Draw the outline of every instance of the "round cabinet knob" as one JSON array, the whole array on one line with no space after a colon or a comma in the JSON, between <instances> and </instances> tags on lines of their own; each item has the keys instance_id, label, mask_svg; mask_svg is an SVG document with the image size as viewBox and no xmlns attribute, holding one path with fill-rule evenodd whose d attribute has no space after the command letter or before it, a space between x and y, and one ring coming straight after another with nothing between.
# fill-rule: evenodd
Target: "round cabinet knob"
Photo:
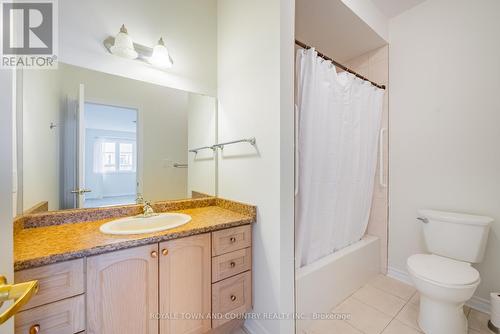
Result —
<instances>
[{"instance_id":1,"label":"round cabinet knob","mask_svg":"<svg viewBox=\"0 0 500 334\"><path fill-rule=\"evenodd\" d=\"M232 300L230 301L234 301L232 302L236 301L237 297L235 295L231 295L230 299Z\"/></svg>"},{"instance_id":2,"label":"round cabinet knob","mask_svg":"<svg viewBox=\"0 0 500 334\"><path fill-rule=\"evenodd\" d=\"M236 266L236 263L232 261L231 263L230 261L230 267L233 268Z\"/></svg>"},{"instance_id":3,"label":"round cabinet knob","mask_svg":"<svg viewBox=\"0 0 500 334\"><path fill-rule=\"evenodd\" d=\"M163 257L164 256L168 255L168 249L163 249L162 252Z\"/></svg>"},{"instance_id":4,"label":"round cabinet knob","mask_svg":"<svg viewBox=\"0 0 500 334\"><path fill-rule=\"evenodd\" d=\"M236 242L236 238L234 237L230 237L230 241L231 243L235 243Z\"/></svg>"},{"instance_id":5,"label":"round cabinet knob","mask_svg":"<svg viewBox=\"0 0 500 334\"><path fill-rule=\"evenodd\" d=\"M29 330L29 334L36 334L40 332L40 325L38 324L34 324L36 325L31 326Z\"/></svg>"},{"instance_id":6,"label":"round cabinet knob","mask_svg":"<svg viewBox=\"0 0 500 334\"><path fill-rule=\"evenodd\" d=\"M152 259L153 258L157 258L158 254L157 251L152 251L151 254Z\"/></svg>"}]
</instances>

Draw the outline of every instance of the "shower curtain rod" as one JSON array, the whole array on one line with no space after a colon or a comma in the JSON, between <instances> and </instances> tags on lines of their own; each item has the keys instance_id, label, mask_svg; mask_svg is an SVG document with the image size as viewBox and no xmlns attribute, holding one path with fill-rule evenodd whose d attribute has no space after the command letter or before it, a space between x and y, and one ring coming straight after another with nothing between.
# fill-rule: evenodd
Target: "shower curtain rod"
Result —
<instances>
[{"instance_id":1,"label":"shower curtain rod","mask_svg":"<svg viewBox=\"0 0 500 334\"><path fill-rule=\"evenodd\" d=\"M373 85L381 89L386 89L386 85L380 85L368 79L336 61L335 60L316 50L318 55L319 56L324 59L332 62L335 66L340 68L345 71L350 73L361 79L369 82ZM312 47L298 40L295 40L295 44L301 47L301 48L308 49L312 48Z\"/></svg>"}]
</instances>

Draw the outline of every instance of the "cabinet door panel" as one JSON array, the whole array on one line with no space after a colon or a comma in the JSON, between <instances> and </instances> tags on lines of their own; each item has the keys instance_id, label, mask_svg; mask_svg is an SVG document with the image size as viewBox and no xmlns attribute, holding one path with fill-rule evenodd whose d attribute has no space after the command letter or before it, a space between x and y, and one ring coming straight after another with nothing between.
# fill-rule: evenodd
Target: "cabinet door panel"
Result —
<instances>
[{"instance_id":1,"label":"cabinet door panel","mask_svg":"<svg viewBox=\"0 0 500 334\"><path fill-rule=\"evenodd\" d=\"M158 313L158 244L154 244L100 255L88 258L87 265L87 315L88 319L87 334L121 334L125 333L144 334L158 334L158 320L154 320L150 315Z\"/></svg>"},{"instance_id":2,"label":"cabinet door panel","mask_svg":"<svg viewBox=\"0 0 500 334\"><path fill-rule=\"evenodd\" d=\"M211 329L211 320L208 316L211 311L211 245L210 234L202 234L195 236L169 241L160 244L160 313L171 318L160 320L160 334L201 334Z\"/></svg>"}]
</instances>

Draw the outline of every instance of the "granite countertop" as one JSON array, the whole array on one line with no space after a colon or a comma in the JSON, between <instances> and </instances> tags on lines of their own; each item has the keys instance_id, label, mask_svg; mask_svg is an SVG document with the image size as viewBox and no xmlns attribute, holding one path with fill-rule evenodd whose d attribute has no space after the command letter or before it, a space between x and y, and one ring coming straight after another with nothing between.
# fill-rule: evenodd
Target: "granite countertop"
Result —
<instances>
[{"instance_id":1,"label":"granite countertop","mask_svg":"<svg viewBox=\"0 0 500 334\"><path fill-rule=\"evenodd\" d=\"M14 234L14 269L17 271L59 262L149 244L156 243L169 240L253 223L256 219L255 207L243 205L244 204L223 200L215 199L206 206L181 210L167 210L171 212L185 213L191 216L192 220L183 226L160 232L148 234L124 235L107 235L100 232L99 228L102 224L117 218L110 218L81 222L76 222L28 228L16 228Z\"/></svg>"}]
</instances>

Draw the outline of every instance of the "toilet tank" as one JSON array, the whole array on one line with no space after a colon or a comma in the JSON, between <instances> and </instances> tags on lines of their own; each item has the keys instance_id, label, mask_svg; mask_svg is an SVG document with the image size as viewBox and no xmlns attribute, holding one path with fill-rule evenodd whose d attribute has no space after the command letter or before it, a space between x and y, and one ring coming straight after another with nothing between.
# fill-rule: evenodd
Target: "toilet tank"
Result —
<instances>
[{"instance_id":1,"label":"toilet tank","mask_svg":"<svg viewBox=\"0 0 500 334\"><path fill-rule=\"evenodd\" d=\"M434 254L443 256L470 263L478 263L482 261L484 256L490 225L494 220L488 217L457 213L432 210L419 210L419 219L424 222L423 227L424 237L428 251Z\"/></svg>"}]
</instances>

